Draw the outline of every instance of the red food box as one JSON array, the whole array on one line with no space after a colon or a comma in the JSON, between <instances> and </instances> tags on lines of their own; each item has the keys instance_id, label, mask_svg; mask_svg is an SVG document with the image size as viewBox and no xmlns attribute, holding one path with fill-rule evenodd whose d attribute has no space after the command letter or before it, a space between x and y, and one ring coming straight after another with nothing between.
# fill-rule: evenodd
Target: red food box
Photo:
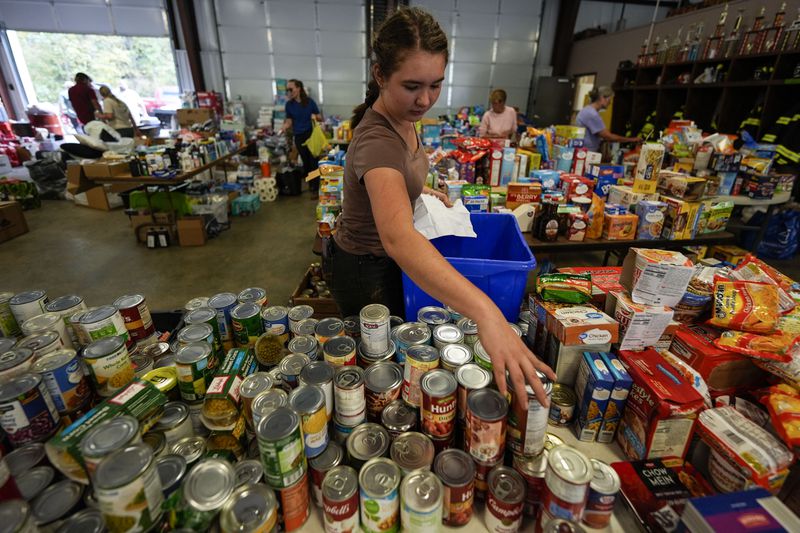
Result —
<instances>
[{"instance_id":1,"label":"red food box","mask_svg":"<svg viewBox=\"0 0 800 533\"><path fill-rule=\"evenodd\" d=\"M591 199L594 191L594 181L588 178L573 174L565 174L561 176L561 181L562 189L565 194L567 201L569 202L578 197L582 197Z\"/></svg>"},{"instance_id":2,"label":"red food box","mask_svg":"<svg viewBox=\"0 0 800 533\"><path fill-rule=\"evenodd\" d=\"M577 274L587 273L591 274L592 288L592 298L591 303L601 309L605 308L606 295L610 292L624 290L619 282L621 275L622 267L563 267L558 269L559 272Z\"/></svg>"},{"instance_id":3,"label":"red food box","mask_svg":"<svg viewBox=\"0 0 800 533\"><path fill-rule=\"evenodd\" d=\"M586 174L588 169L586 164L586 160L588 152L588 149L584 147L574 149L573 158L571 170L572 174L582 176Z\"/></svg>"},{"instance_id":4,"label":"red food box","mask_svg":"<svg viewBox=\"0 0 800 533\"><path fill-rule=\"evenodd\" d=\"M650 349L640 352L620 351L620 359L633 379L633 383L617 437L618 442L628 457L637 460L667 457L684 457L693 433L697 415L704 405L702 397L656 350Z\"/></svg>"},{"instance_id":5,"label":"red food box","mask_svg":"<svg viewBox=\"0 0 800 533\"><path fill-rule=\"evenodd\" d=\"M709 387L710 391L716 392L750 388L764 382L765 374L747 356L723 350L714 345L713 341L720 337L721 331L713 327L701 324L682 324L675 333L669 351L683 360L697 371L704 379Z\"/></svg>"}]
</instances>

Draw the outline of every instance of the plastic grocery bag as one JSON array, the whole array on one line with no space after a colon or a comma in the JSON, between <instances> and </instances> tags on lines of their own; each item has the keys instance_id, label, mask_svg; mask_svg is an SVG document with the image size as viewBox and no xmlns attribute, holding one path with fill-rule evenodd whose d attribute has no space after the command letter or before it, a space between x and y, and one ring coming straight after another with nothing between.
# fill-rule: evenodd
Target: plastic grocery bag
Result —
<instances>
[{"instance_id":1,"label":"plastic grocery bag","mask_svg":"<svg viewBox=\"0 0 800 533\"><path fill-rule=\"evenodd\" d=\"M758 245L757 252L757 256L761 258L784 259L788 259L796 254L800 245L800 211L794 210L787 210L776 214L771 217L762 242Z\"/></svg>"},{"instance_id":2,"label":"plastic grocery bag","mask_svg":"<svg viewBox=\"0 0 800 533\"><path fill-rule=\"evenodd\" d=\"M450 235L464 237L478 237L473 229L469 212L464 206L460 199L456 201L452 208L448 208L436 197L426 194L421 194L416 202L414 210L414 225L416 230L429 239Z\"/></svg>"},{"instance_id":3,"label":"plastic grocery bag","mask_svg":"<svg viewBox=\"0 0 800 533\"><path fill-rule=\"evenodd\" d=\"M308 147L313 156L318 157L325 149L329 144L327 138L319 125L315 121L313 124L312 132L308 140L307 140L302 144Z\"/></svg>"}]
</instances>

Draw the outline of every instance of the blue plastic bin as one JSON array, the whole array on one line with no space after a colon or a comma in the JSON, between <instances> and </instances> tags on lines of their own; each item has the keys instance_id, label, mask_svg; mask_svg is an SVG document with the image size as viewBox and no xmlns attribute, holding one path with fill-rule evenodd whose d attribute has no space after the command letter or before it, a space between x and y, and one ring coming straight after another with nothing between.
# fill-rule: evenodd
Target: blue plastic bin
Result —
<instances>
[{"instance_id":1,"label":"blue plastic bin","mask_svg":"<svg viewBox=\"0 0 800 533\"><path fill-rule=\"evenodd\" d=\"M431 240L432 244L450 263L457 270L490 297L509 321L516 322L527 283L528 273L536 267L536 260L524 239L514 216L509 214L471 213L471 221L478 238L446 236ZM407 322L415 320L419 309L428 305L443 305L421 289L403 272L403 283L406 318Z\"/></svg>"}]
</instances>

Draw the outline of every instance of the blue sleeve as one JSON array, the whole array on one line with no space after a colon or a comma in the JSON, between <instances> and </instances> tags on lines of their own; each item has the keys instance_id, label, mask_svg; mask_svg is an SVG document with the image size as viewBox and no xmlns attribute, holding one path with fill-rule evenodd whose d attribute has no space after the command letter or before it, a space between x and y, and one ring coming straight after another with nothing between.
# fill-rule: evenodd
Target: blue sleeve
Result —
<instances>
[{"instance_id":1,"label":"blue sleeve","mask_svg":"<svg viewBox=\"0 0 800 533\"><path fill-rule=\"evenodd\" d=\"M312 99L310 100L311 106L311 110L312 114L320 114L320 111L318 107L316 102Z\"/></svg>"},{"instance_id":2,"label":"blue sleeve","mask_svg":"<svg viewBox=\"0 0 800 533\"><path fill-rule=\"evenodd\" d=\"M289 106L289 105L288 101L286 105L285 103L285 117L288 118L293 119Z\"/></svg>"}]
</instances>

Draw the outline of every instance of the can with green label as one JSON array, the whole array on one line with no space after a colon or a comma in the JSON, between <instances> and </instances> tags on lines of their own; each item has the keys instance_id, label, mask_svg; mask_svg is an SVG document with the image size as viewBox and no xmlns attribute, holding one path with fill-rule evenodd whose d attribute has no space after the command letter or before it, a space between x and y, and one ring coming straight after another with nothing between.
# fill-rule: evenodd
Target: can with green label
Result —
<instances>
[{"instance_id":1,"label":"can with green label","mask_svg":"<svg viewBox=\"0 0 800 533\"><path fill-rule=\"evenodd\" d=\"M264 327L261 315L261 308L258 304L251 302L247 302L235 306L231 311L231 318L232 322L233 336L237 346L244 347L253 347L259 336L264 333Z\"/></svg>"}]
</instances>

